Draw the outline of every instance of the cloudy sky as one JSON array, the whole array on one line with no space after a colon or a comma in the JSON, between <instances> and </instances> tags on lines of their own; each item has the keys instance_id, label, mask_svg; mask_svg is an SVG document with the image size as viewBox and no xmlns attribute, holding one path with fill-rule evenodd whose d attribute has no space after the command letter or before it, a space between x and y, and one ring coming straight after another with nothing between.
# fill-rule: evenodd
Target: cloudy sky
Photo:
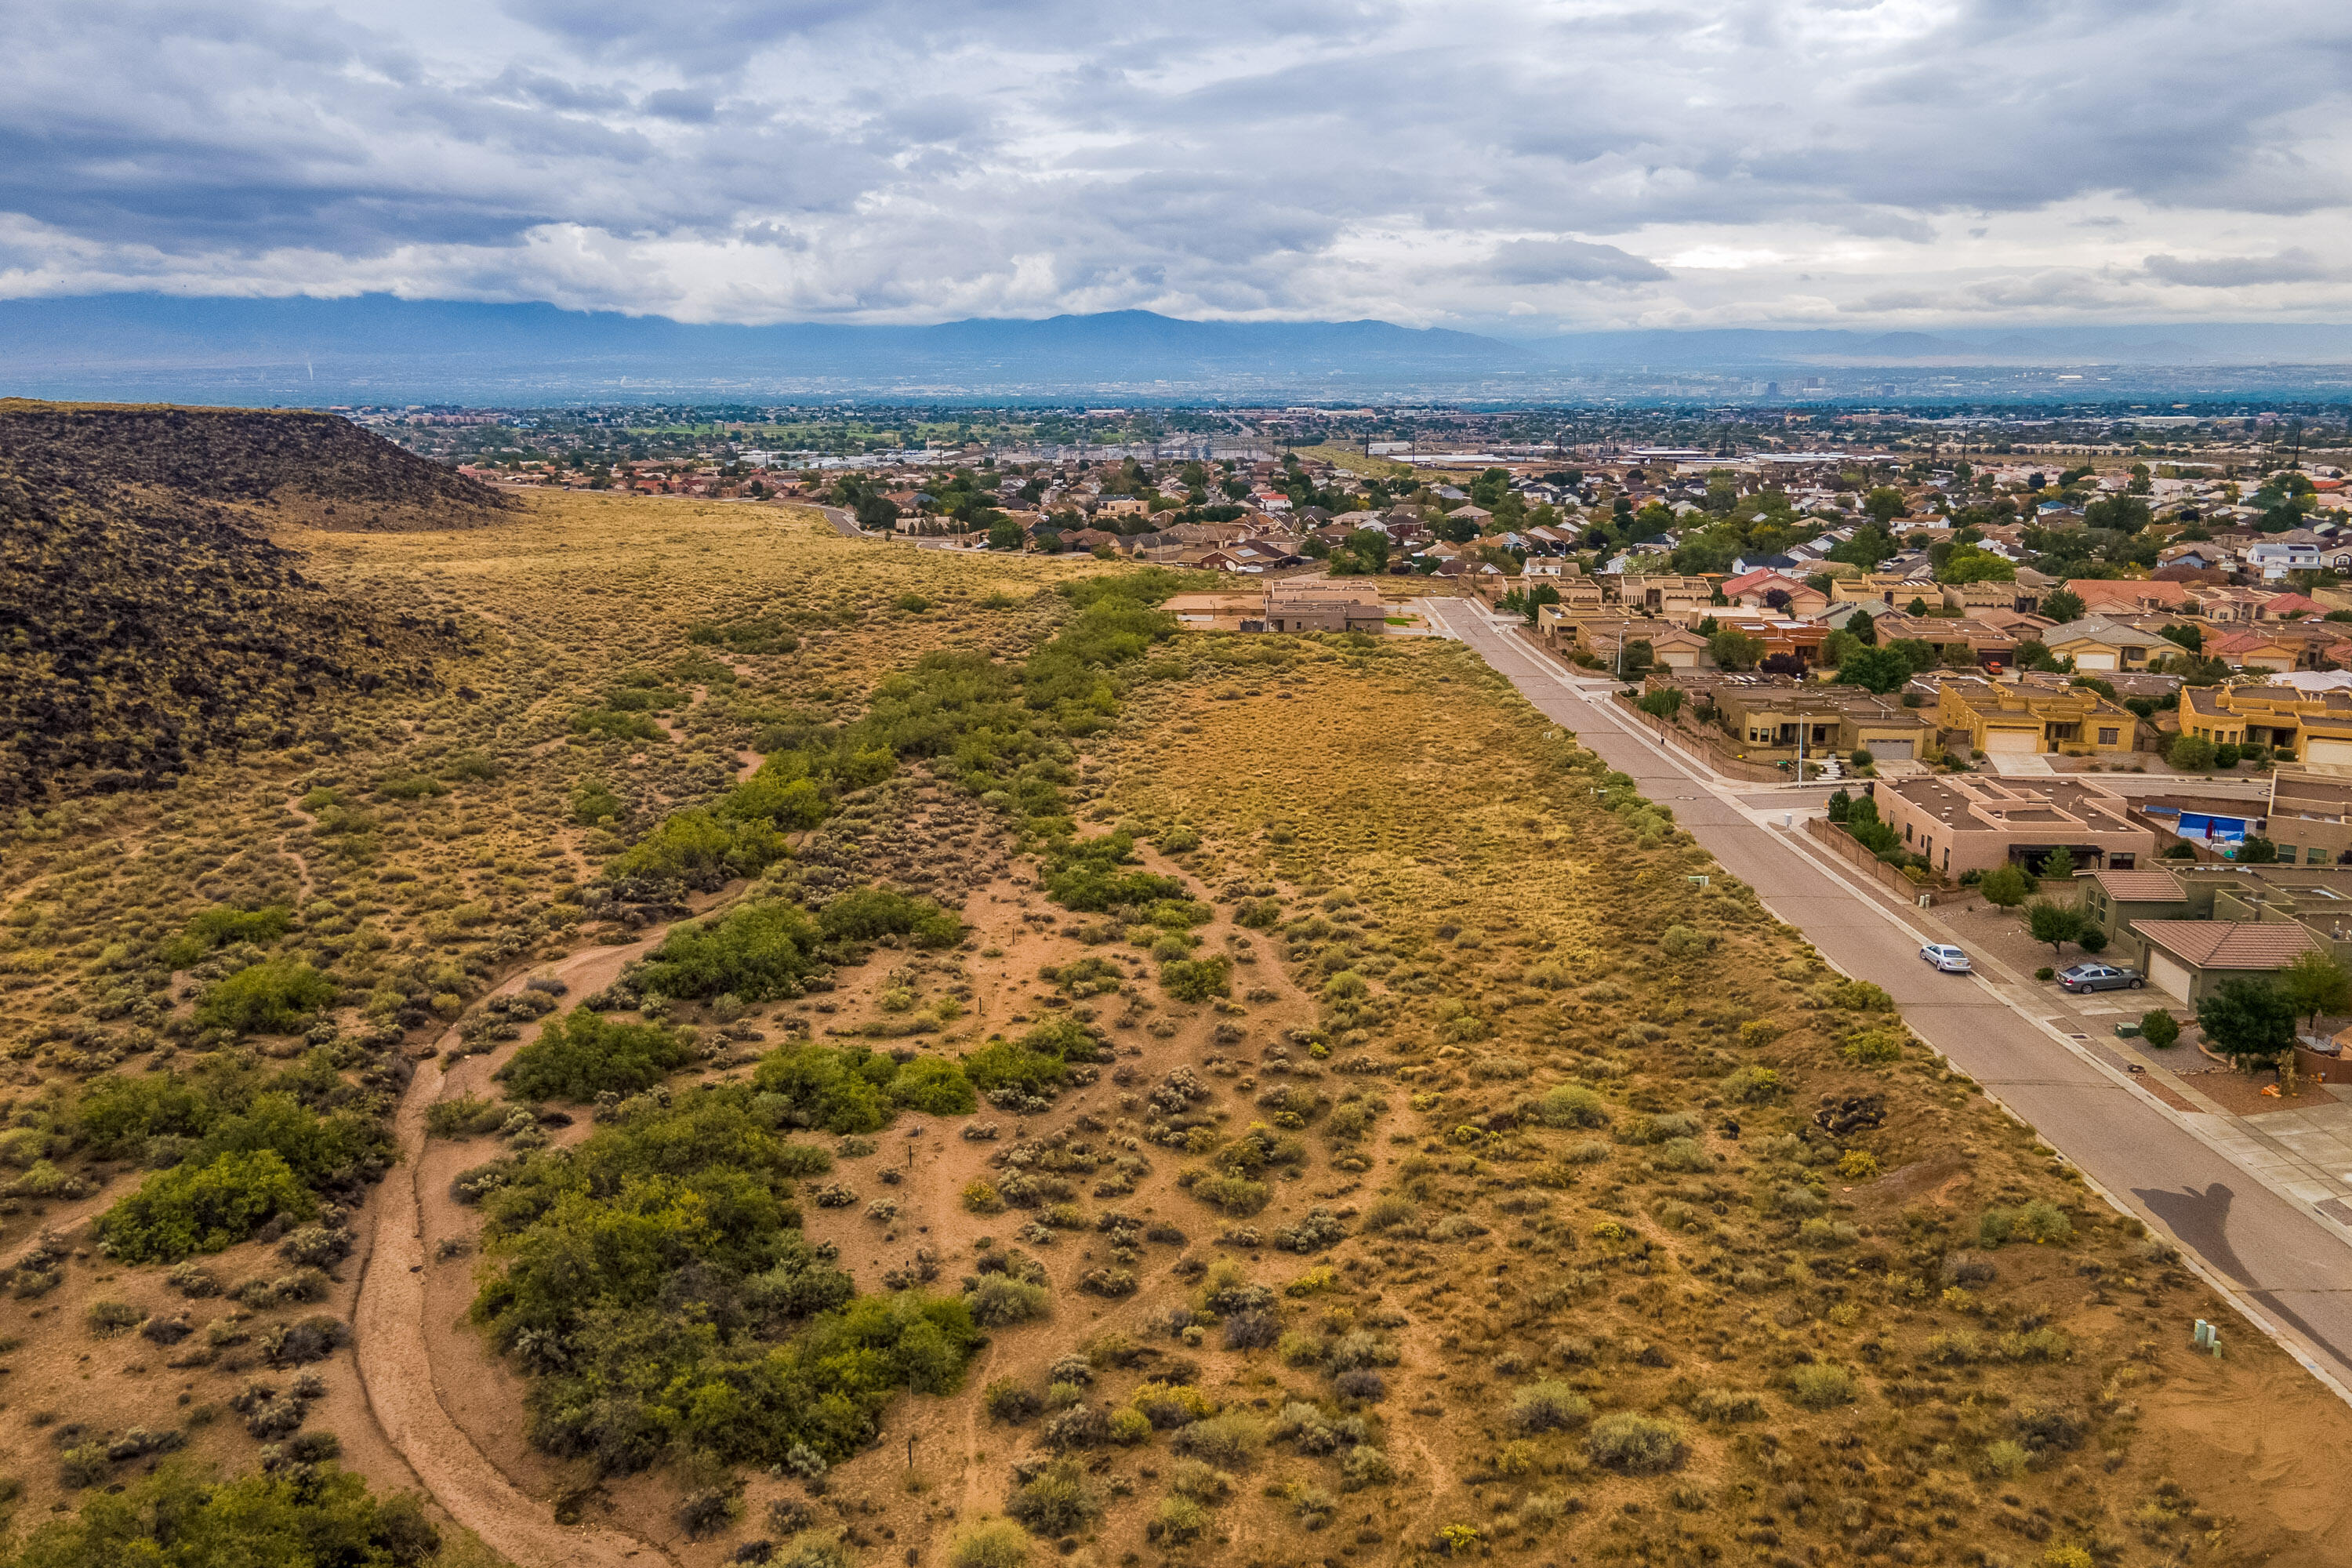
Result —
<instances>
[{"instance_id":1,"label":"cloudy sky","mask_svg":"<svg viewBox=\"0 0 2352 1568\"><path fill-rule=\"evenodd\" d=\"M1606 327L1725 325L1910 327L2084 321L2352 320L2352 6L2339 1L1775 0L1692 5L1482 0L1205 0L1149 5L988 0L12 0L10 89L0 96L0 297L131 290L536 300L709 321L916 321L1144 308L1188 317L1380 319L1532 334Z\"/></svg>"}]
</instances>

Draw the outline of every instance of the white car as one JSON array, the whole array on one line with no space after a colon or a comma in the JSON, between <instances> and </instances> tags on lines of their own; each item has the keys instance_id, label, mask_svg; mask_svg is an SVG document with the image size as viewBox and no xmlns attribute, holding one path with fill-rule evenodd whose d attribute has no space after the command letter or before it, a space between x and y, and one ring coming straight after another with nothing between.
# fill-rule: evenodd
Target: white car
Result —
<instances>
[{"instance_id":1,"label":"white car","mask_svg":"<svg viewBox=\"0 0 2352 1568\"><path fill-rule=\"evenodd\" d=\"M1951 973L1969 973L1972 968L1970 960L1962 949L1955 945L1931 943L1921 946L1920 957L1940 972Z\"/></svg>"}]
</instances>

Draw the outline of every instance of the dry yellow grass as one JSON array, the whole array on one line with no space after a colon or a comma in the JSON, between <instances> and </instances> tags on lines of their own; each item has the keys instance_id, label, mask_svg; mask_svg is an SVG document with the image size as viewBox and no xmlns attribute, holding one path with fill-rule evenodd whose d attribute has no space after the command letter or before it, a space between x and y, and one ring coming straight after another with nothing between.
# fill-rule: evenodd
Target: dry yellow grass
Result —
<instances>
[{"instance_id":1,"label":"dry yellow grass","mask_svg":"<svg viewBox=\"0 0 2352 1568\"><path fill-rule=\"evenodd\" d=\"M866 1562L940 1553L976 1520L1040 1498L1013 1470L1075 1489L1067 1525L1028 1510L1080 1563L1403 1562L1489 1552L1537 1562L2032 1562L2074 1546L2104 1562L2325 1563L2342 1503L2324 1488L2258 1515L2211 1474L2217 1442L2256 1467L2344 1443L2352 1417L2249 1332L2219 1364L2189 1354L2177 1325L2220 1306L1819 961L1651 805L1633 798L1459 647L1413 639L1209 637L1163 644L1115 726L1076 745L1066 794L1089 828L1132 825L1215 907L1196 952L1232 960L1231 997L1180 1002L1152 972L1185 948L1163 928L1054 909L972 802L912 771L855 799L771 885L810 873L971 892L967 947L930 958L885 951L827 993L725 1021L955 1053L1066 1010L1103 1028L1119 1054L1048 1111L981 1110L996 1141L939 1136L839 1150L855 1204L807 1211L866 1289L929 1258L948 1289L990 1241L1038 1259L1052 1315L1003 1329L956 1394L898 1400L879 1447L837 1467L824 1489L753 1475L736 1525L688 1542L671 1509L707 1472L665 1467L601 1490L529 1448L490 1370L470 1377L457 1418L503 1468L701 1568L804 1517ZM293 950L331 963L378 1010L419 1009L434 1032L495 977L607 938L577 893L603 857L666 810L717 795L763 725L852 718L877 680L937 647L1024 652L1068 615L1048 584L1101 564L947 555L840 540L810 514L748 505L541 497L515 522L462 535L303 535L310 572L395 611L452 619L471 639L435 697L354 700L322 714L302 752L226 760L166 797L113 797L20 822L0 844L15 1111L104 1066L187 1060L172 993L100 962L114 935L165 932L207 904L300 898ZM161 1380L79 1383L82 1309L105 1293L160 1299L152 1272L72 1263L15 1359L44 1401L79 1394L104 1426L173 1415ZM640 669L679 689L660 739L581 741L571 722ZM1068 1197L991 1216L965 1207L965 1188L1022 1170L1073 1172ZM61 1501L40 1433L0 1417L0 1470ZM777 617L799 641L793 652L740 653L691 631ZM105 1194L0 1215L0 1247L104 1201ZM1023 1402L1161 1415L1160 1428L1021 1416ZM602 780L625 808L602 827L572 817L580 781ZM462 1245L431 1300L454 1323L470 1289ZM490 1149L428 1145L432 1191ZM2053 1239L1985 1247L1988 1209ZM198 1446L234 1466L252 1446L222 1422ZM451 1089L488 1091L495 1057L452 1065ZM465 1242L472 1211L435 1212L433 1241ZM384 797L377 784L443 778L448 794ZM352 791L348 807L290 808L313 785ZM748 1048L692 1068L724 1078L749 1070ZM351 1455L381 1483L397 1468L355 1441ZM268 1268L257 1242L225 1274Z\"/></svg>"}]
</instances>

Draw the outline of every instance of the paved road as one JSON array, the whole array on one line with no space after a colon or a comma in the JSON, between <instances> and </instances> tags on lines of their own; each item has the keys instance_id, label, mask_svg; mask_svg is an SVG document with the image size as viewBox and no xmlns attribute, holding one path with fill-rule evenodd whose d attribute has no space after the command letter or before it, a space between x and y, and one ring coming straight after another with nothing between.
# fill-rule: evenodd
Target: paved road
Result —
<instances>
[{"instance_id":1,"label":"paved road","mask_svg":"<svg viewBox=\"0 0 2352 1568\"><path fill-rule=\"evenodd\" d=\"M951 540L874 532L860 528L850 512L843 509L801 500L789 500L784 505L819 510L841 537L877 542L908 543L920 549L943 550L958 550L964 548Z\"/></svg>"},{"instance_id":2,"label":"paved road","mask_svg":"<svg viewBox=\"0 0 2352 1568\"><path fill-rule=\"evenodd\" d=\"M2006 1003L1984 980L1942 975L1917 960L1918 937L1880 903L1741 809L1738 785L1722 791L1621 722L1606 704L1607 682L1587 690L1465 604L1427 604L1434 620L1506 675L1534 705L1675 811L1675 819L1841 970L1884 985L1914 1029L2143 1219L2158 1226L2238 1292L2307 1363L2326 1368L2338 1383L2352 1383L2352 1247L2321 1218L2277 1194L2205 1143L2156 1103L2067 1047Z\"/></svg>"}]
</instances>

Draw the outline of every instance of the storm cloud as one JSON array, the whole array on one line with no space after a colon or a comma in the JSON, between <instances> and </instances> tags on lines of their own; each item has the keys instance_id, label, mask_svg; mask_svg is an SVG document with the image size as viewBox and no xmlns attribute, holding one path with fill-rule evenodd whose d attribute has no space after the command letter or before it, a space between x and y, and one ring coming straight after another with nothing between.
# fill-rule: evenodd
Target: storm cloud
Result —
<instances>
[{"instance_id":1,"label":"storm cloud","mask_svg":"<svg viewBox=\"0 0 2352 1568\"><path fill-rule=\"evenodd\" d=\"M1800 0L1694 5L1304 0L1170 6L821 0L532 0L81 5L28 0L12 9L12 90L0 97L0 295L156 289L192 294L349 293L551 302L709 321L919 321L1139 308L1187 316L1381 319L1536 331L1597 326L2341 314L2352 309L2352 277L2320 261L2352 241L2352 10L2325 4Z\"/></svg>"}]
</instances>

